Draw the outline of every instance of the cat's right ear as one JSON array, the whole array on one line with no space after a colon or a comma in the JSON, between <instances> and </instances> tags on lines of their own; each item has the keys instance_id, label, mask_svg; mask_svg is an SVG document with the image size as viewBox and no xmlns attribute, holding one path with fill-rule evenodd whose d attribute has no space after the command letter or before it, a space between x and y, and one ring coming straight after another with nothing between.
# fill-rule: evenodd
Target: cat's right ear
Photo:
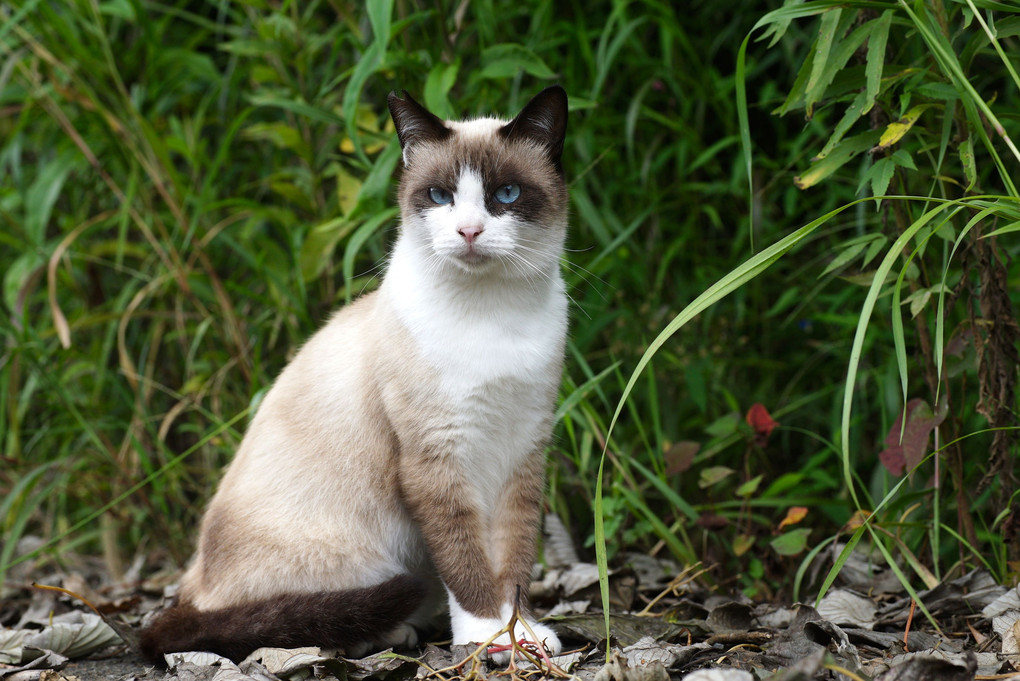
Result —
<instances>
[{"instance_id":1,"label":"cat's right ear","mask_svg":"<svg viewBox=\"0 0 1020 681\"><path fill-rule=\"evenodd\" d=\"M387 99L389 108L403 152L403 162L407 165L409 149L422 142L431 141L443 141L453 133L442 120L416 101L404 89L403 98L399 97L395 91L390 93Z\"/></svg>"}]
</instances>

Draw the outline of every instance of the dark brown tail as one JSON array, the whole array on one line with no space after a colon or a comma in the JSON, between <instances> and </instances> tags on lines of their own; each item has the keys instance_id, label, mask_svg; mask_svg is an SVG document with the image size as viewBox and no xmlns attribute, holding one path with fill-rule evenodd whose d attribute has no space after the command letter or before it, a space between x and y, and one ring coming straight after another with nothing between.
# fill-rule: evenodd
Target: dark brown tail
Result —
<instances>
[{"instance_id":1,"label":"dark brown tail","mask_svg":"<svg viewBox=\"0 0 1020 681\"><path fill-rule=\"evenodd\" d=\"M161 667L167 666L162 654L185 651L211 651L238 662L258 648L265 646L290 648L303 646L344 647L371 640L393 629L411 615L424 600L428 587L423 580L404 574L373 587L343 591L282 595L278 597L210 611L201 611L186 603L177 603L158 615L141 633L141 651L150 662Z\"/></svg>"}]
</instances>

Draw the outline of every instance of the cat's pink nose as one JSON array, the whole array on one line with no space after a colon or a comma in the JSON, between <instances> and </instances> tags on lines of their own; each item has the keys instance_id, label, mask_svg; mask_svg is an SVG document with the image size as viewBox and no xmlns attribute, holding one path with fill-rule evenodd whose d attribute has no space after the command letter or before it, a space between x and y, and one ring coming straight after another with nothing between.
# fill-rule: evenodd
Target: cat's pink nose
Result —
<instances>
[{"instance_id":1,"label":"cat's pink nose","mask_svg":"<svg viewBox=\"0 0 1020 681\"><path fill-rule=\"evenodd\" d=\"M459 227L458 232L470 246L474 241L483 231L482 225L470 225L472 226Z\"/></svg>"}]
</instances>

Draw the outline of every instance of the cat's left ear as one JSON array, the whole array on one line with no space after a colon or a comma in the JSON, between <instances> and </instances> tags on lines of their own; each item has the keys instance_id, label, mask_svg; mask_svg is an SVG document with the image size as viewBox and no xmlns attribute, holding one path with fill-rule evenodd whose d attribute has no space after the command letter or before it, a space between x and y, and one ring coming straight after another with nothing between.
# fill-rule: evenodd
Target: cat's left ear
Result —
<instances>
[{"instance_id":1,"label":"cat's left ear","mask_svg":"<svg viewBox=\"0 0 1020 681\"><path fill-rule=\"evenodd\" d=\"M537 142L546 148L550 160L558 171L562 173L561 159L567 124L567 94L562 87L555 85L546 88L532 98L518 116L504 126L499 131L500 135L508 141L526 139Z\"/></svg>"},{"instance_id":2,"label":"cat's left ear","mask_svg":"<svg viewBox=\"0 0 1020 681\"><path fill-rule=\"evenodd\" d=\"M403 152L404 163L407 164L409 148L422 141L443 141L453 133L442 120L416 101L404 90L402 99L395 92L391 92L387 98L389 108Z\"/></svg>"}]
</instances>

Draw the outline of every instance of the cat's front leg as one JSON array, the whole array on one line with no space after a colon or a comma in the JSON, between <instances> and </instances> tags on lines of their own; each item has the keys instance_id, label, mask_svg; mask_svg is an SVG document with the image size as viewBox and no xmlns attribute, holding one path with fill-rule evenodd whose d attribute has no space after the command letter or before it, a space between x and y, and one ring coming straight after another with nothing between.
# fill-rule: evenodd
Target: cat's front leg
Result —
<instances>
[{"instance_id":1,"label":"cat's front leg","mask_svg":"<svg viewBox=\"0 0 1020 681\"><path fill-rule=\"evenodd\" d=\"M447 590L454 644L485 643L509 624L518 585L526 596L534 552L541 497L542 461L526 461L521 471L507 482L490 520L473 501L476 495L456 459L443 448L421 447L412 451L403 451L400 461L400 485L404 500L423 534L434 564ZM554 654L560 650L559 641L553 631L527 618L527 622L541 642ZM514 629L514 640L532 639L519 621ZM503 634L493 642L497 645L510 645L510 634ZM508 661L510 653L496 653L496 661ZM493 557L498 564L498 569L493 566Z\"/></svg>"},{"instance_id":2,"label":"cat's front leg","mask_svg":"<svg viewBox=\"0 0 1020 681\"><path fill-rule=\"evenodd\" d=\"M510 619L515 605L518 609L518 617L528 624L527 629L519 622L515 628L515 639L542 644L550 654L558 654L563 646L551 628L534 620L528 607L528 596L532 567L535 559L537 539L541 517L544 486L544 447L537 447L516 470L505 486L491 522L491 534L498 552L498 569L497 576L504 599L501 609L501 618L505 625Z\"/></svg>"}]
</instances>

